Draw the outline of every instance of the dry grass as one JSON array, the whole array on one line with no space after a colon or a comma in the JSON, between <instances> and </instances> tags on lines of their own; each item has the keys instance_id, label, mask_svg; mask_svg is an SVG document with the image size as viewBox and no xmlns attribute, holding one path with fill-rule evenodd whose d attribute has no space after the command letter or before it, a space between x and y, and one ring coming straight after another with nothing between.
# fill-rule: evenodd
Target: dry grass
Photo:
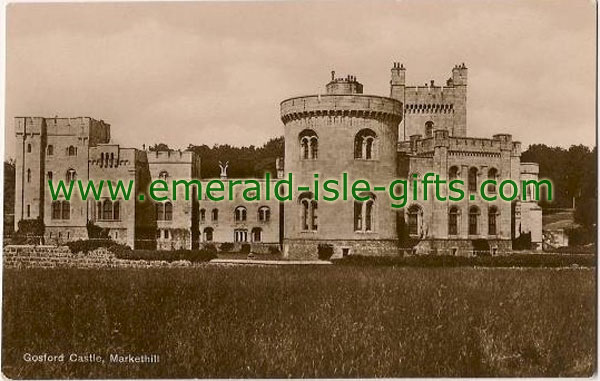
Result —
<instances>
[{"instance_id":1,"label":"dry grass","mask_svg":"<svg viewBox=\"0 0 600 381\"><path fill-rule=\"evenodd\" d=\"M95 270L4 270L3 373L11 378L228 377L352 377L395 376L589 376L596 370L596 340L595 271L583 269L565 270L534 269L408 268L341 266L307 267L227 267L208 266L201 268L135 270L131 269ZM160 353L162 362L158 365L72 364L30 364L21 360L24 352L37 353L98 353L107 357L109 353Z\"/></svg>"}]
</instances>

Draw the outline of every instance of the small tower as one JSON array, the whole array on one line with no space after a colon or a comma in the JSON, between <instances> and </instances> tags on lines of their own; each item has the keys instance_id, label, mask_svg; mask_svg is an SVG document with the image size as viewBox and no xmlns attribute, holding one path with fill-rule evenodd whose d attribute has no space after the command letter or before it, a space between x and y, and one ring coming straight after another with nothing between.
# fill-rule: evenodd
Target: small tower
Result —
<instances>
[{"instance_id":1,"label":"small tower","mask_svg":"<svg viewBox=\"0 0 600 381\"><path fill-rule=\"evenodd\" d=\"M405 78L405 73L406 71L402 63L394 62L391 70L390 91L390 97L404 102Z\"/></svg>"}]
</instances>

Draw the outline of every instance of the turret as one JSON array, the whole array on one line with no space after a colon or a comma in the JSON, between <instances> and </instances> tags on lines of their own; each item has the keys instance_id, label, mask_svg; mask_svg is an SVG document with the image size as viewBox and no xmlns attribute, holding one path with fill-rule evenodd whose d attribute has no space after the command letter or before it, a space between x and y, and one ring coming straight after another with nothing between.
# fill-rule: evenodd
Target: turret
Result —
<instances>
[{"instance_id":1,"label":"turret","mask_svg":"<svg viewBox=\"0 0 600 381\"><path fill-rule=\"evenodd\" d=\"M455 86L466 86L467 84L467 76L468 70L464 62L463 64L457 65L455 66L452 71L452 84Z\"/></svg>"},{"instance_id":2,"label":"turret","mask_svg":"<svg viewBox=\"0 0 600 381\"><path fill-rule=\"evenodd\" d=\"M331 71L331 80L326 86L326 94L363 94L363 84L359 83L354 75L348 75L344 78L335 78L335 71Z\"/></svg>"},{"instance_id":3,"label":"turret","mask_svg":"<svg viewBox=\"0 0 600 381\"><path fill-rule=\"evenodd\" d=\"M390 97L399 100L403 102L404 91L405 85L405 73L406 71L402 63L394 62L393 66L391 70L390 91Z\"/></svg>"}]
</instances>

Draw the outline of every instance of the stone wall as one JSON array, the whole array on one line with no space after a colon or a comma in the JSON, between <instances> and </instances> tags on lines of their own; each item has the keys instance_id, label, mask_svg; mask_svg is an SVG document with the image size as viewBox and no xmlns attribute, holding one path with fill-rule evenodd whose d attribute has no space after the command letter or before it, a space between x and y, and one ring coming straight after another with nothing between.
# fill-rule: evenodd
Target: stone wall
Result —
<instances>
[{"instance_id":1,"label":"stone wall","mask_svg":"<svg viewBox=\"0 0 600 381\"><path fill-rule=\"evenodd\" d=\"M4 268L111 268L120 267L143 268L168 267L180 267L197 266L202 264L195 264L188 261L175 261L171 262L163 261L129 260L116 258L114 254L104 248L100 248L87 254L79 253L73 254L67 246L41 246L19 245L9 245L4 247L3 254L3 262Z\"/></svg>"}]
</instances>

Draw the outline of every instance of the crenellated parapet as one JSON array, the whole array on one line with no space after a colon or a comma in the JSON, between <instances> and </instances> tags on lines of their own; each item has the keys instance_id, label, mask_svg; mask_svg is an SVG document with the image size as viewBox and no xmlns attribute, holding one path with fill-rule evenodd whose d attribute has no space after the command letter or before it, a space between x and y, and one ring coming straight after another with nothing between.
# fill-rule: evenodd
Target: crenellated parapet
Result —
<instances>
[{"instance_id":1,"label":"crenellated parapet","mask_svg":"<svg viewBox=\"0 0 600 381\"><path fill-rule=\"evenodd\" d=\"M288 99L281 102L281 119L285 123L291 120L322 116L344 116L373 119L396 122L399 123L402 117L402 103L397 100L385 97L366 95L359 95L355 94L349 95L335 94L337 95L318 95L298 97Z\"/></svg>"},{"instance_id":2,"label":"crenellated parapet","mask_svg":"<svg viewBox=\"0 0 600 381\"><path fill-rule=\"evenodd\" d=\"M513 142L510 134L500 134L494 135L492 139L485 138L457 137L449 136L448 131L444 130L436 130L432 137L423 138L418 134L411 136L409 140L398 142L398 152L416 155L424 155L431 154L436 147L447 147L449 155L454 155L459 154L465 156L499 156L503 151L510 152L512 156L520 156L520 142Z\"/></svg>"}]
</instances>

